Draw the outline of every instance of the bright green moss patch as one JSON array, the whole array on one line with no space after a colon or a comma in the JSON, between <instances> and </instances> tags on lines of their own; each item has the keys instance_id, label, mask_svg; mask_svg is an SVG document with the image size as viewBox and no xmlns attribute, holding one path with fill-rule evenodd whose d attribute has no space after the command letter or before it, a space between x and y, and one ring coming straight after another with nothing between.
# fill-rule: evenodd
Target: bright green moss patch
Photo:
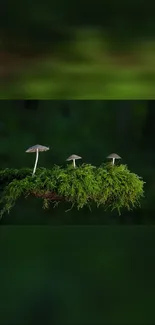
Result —
<instances>
[{"instance_id":1,"label":"bright green moss patch","mask_svg":"<svg viewBox=\"0 0 155 325\"><path fill-rule=\"evenodd\" d=\"M62 201L70 202L71 206L75 206L79 209L85 206L91 208L91 204L95 202L97 207L102 206L104 210L108 209L112 210L116 209L119 213L124 208L130 210L136 207L140 206L140 201L144 194L144 181L137 175L129 171L126 165L112 165L110 162L97 167L90 165L84 164L74 169L71 164L64 168L55 165L52 169L38 168L35 175L32 178L32 170L27 168L18 170L14 169L6 169L0 171L0 190L1 218L5 211L9 213L10 209L14 206L18 198L22 196L27 197L30 195L42 198L44 208L49 208L50 203L56 204Z\"/></svg>"}]
</instances>

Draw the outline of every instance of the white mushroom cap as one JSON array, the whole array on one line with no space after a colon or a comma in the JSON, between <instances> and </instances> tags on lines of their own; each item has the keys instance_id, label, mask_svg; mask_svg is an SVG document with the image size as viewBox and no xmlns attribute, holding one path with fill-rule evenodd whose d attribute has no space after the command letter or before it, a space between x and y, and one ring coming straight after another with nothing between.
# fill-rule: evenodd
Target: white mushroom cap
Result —
<instances>
[{"instance_id":1,"label":"white mushroom cap","mask_svg":"<svg viewBox=\"0 0 155 325\"><path fill-rule=\"evenodd\" d=\"M109 158L122 159L120 156L115 153L113 153L108 156L106 157Z\"/></svg>"},{"instance_id":2,"label":"white mushroom cap","mask_svg":"<svg viewBox=\"0 0 155 325\"><path fill-rule=\"evenodd\" d=\"M32 153L37 151L37 148L39 152L41 152L49 150L49 147L43 146L38 144L36 145L31 147L26 150L26 153Z\"/></svg>"},{"instance_id":3,"label":"white mushroom cap","mask_svg":"<svg viewBox=\"0 0 155 325\"><path fill-rule=\"evenodd\" d=\"M75 160L82 159L82 157L78 156L74 154L72 155L66 159L68 160L66 161Z\"/></svg>"}]
</instances>

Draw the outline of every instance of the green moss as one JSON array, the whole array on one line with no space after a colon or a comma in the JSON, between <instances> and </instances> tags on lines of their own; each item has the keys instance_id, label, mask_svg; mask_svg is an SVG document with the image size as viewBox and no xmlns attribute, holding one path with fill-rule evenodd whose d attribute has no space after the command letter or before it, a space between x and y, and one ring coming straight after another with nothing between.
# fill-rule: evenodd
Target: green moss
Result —
<instances>
[{"instance_id":1,"label":"green moss","mask_svg":"<svg viewBox=\"0 0 155 325\"><path fill-rule=\"evenodd\" d=\"M65 168L55 165L51 170L43 168L38 168L34 177L32 177L32 169L23 169L19 170L15 169L6 169L0 171L0 202L2 207L0 215L2 216L5 212L9 212L16 202L18 198L22 196L26 197L32 195L43 199L43 208L49 208L50 203L57 204L63 200L71 203L71 207L75 206L79 209L85 206L91 207L91 203L96 202L97 207L102 206L105 210L108 209L112 210L116 209L119 213L124 208L129 210L140 205L140 201L144 194L144 182L139 176L129 171L126 165L114 166L109 163L97 167L84 164L77 168L73 168L73 166L69 165Z\"/></svg>"}]
</instances>

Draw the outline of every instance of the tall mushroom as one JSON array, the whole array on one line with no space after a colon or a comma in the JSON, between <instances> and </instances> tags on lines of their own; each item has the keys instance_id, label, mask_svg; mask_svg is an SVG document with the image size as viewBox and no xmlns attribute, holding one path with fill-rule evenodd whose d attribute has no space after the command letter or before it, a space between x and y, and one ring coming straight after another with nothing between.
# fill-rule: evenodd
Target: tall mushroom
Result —
<instances>
[{"instance_id":1,"label":"tall mushroom","mask_svg":"<svg viewBox=\"0 0 155 325\"><path fill-rule=\"evenodd\" d=\"M33 146L26 150L26 153L32 153L36 152L36 158L34 167L33 171L32 176L35 174L38 161L39 153L40 152L46 151L49 150L49 147L47 147L40 145L36 144L38 145Z\"/></svg>"},{"instance_id":2,"label":"tall mushroom","mask_svg":"<svg viewBox=\"0 0 155 325\"><path fill-rule=\"evenodd\" d=\"M113 153L108 156L107 157L108 159L112 159L112 163L114 166L115 162L115 159L122 159L120 156L114 153Z\"/></svg>"},{"instance_id":3,"label":"tall mushroom","mask_svg":"<svg viewBox=\"0 0 155 325\"><path fill-rule=\"evenodd\" d=\"M73 164L74 168L76 167L75 160L81 159L83 158L74 154L67 158L67 161L69 161L73 160Z\"/></svg>"}]
</instances>

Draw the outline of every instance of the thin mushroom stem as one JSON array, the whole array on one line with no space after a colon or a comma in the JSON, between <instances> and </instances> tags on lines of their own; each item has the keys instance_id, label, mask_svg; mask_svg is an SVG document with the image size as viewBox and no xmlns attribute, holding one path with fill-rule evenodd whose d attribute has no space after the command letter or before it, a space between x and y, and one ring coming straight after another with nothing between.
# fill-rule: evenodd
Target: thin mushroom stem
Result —
<instances>
[{"instance_id":1,"label":"thin mushroom stem","mask_svg":"<svg viewBox=\"0 0 155 325\"><path fill-rule=\"evenodd\" d=\"M36 154L36 158L34 167L32 176L35 174L38 161L39 154L39 150L37 148Z\"/></svg>"},{"instance_id":2,"label":"thin mushroom stem","mask_svg":"<svg viewBox=\"0 0 155 325\"><path fill-rule=\"evenodd\" d=\"M76 159L73 159L73 163L74 169L76 167L75 160Z\"/></svg>"},{"instance_id":3,"label":"thin mushroom stem","mask_svg":"<svg viewBox=\"0 0 155 325\"><path fill-rule=\"evenodd\" d=\"M115 163L115 158L113 158L113 166Z\"/></svg>"}]
</instances>

